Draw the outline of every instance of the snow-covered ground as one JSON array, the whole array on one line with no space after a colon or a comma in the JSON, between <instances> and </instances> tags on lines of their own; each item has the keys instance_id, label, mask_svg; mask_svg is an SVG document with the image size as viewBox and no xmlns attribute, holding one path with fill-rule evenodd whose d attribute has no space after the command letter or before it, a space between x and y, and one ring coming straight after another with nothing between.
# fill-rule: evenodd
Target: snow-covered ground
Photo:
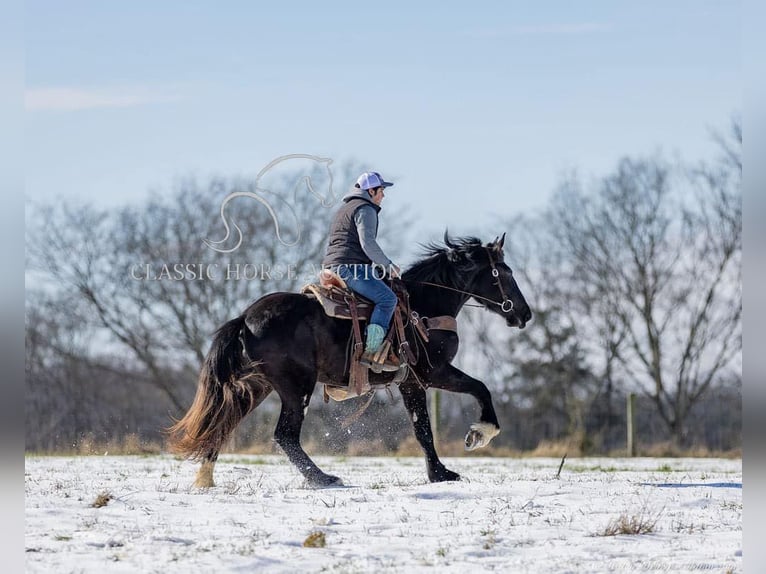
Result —
<instances>
[{"instance_id":1,"label":"snow-covered ground","mask_svg":"<svg viewBox=\"0 0 766 574\"><path fill-rule=\"evenodd\" d=\"M446 465L464 476L460 483L429 484L422 458L315 457L324 471L340 476L348 486L321 490L309 489L284 456L223 455L216 468L216 487L202 492L191 486L198 465L168 456L27 457L25 475L25 526L26 572L186 572L460 572L586 572L643 571L674 572L742 572L742 460L696 459L630 459L568 458L558 478L559 459L444 458ZM651 533L604 535L621 517L655 525ZM104 506L92 506L101 493L108 495ZM303 546L311 535L320 547Z\"/></svg>"}]
</instances>

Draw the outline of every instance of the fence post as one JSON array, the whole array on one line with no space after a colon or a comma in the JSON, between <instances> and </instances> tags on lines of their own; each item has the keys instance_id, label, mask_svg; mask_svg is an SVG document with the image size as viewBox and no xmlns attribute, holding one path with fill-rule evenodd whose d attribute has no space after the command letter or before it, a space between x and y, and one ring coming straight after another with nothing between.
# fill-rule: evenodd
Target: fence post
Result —
<instances>
[{"instance_id":1,"label":"fence post","mask_svg":"<svg viewBox=\"0 0 766 574\"><path fill-rule=\"evenodd\" d=\"M629 393L627 400L627 448L628 456L632 457L636 456L636 434L635 415L636 393Z\"/></svg>"}]
</instances>

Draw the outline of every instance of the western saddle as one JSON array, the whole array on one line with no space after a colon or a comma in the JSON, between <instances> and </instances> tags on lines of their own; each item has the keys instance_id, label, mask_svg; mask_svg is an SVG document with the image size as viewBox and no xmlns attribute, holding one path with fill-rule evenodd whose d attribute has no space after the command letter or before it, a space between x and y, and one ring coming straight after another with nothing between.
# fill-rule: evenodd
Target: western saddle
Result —
<instances>
[{"instance_id":1,"label":"western saddle","mask_svg":"<svg viewBox=\"0 0 766 574\"><path fill-rule=\"evenodd\" d=\"M409 305L409 297L402 281L394 280L391 286L397 296L398 301L390 327L379 350L374 357L370 370L378 374L382 371L381 367L391 353L399 359L400 368L395 371L392 379L384 383L370 384L367 367L359 362L364 350L364 338L362 334L361 321L369 321L374 305L371 301L351 291L342 278L329 269L322 269L319 274L319 283L309 283L300 290L305 295L316 299L322 306L328 316L352 321L352 351L348 368L349 382L347 387L341 387L325 384L324 395L326 401L330 397L337 401L363 395L375 388L401 383L407 376L409 367L417 362L417 358L410 347L405 335L405 325L409 320L424 341L428 342L428 330L416 313L411 311Z\"/></svg>"}]
</instances>

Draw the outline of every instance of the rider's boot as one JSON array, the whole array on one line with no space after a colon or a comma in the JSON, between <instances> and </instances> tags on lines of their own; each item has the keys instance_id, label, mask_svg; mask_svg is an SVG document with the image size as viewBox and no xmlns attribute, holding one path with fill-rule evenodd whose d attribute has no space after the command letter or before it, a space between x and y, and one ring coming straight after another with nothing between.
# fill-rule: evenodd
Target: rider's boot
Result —
<instances>
[{"instance_id":1,"label":"rider's boot","mask_svg":"<svg viewBox=\"0 0 766 574\"><path fill-rule=\"evenodd\" d=\"M366 333L366 343L365 350L360 359L360 364L369 368L374 372L379 373L384 371L391 372L396 371L401 367L398 359L394 354L389 352L390 348L390 343L383 340L385 336L385 331L382 326L372 323L367 326Z\"/></svg>"}]
</instances>

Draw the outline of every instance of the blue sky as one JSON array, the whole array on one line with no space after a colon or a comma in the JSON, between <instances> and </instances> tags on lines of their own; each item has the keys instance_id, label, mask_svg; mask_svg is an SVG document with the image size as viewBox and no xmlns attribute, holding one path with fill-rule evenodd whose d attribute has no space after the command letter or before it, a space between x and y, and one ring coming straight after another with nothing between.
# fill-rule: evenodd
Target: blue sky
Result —
<instances>
[{"instance_id":1,"label":"blue sky","mask_svg":"<svg viewBox=\"0 0 766 574\"><path fill-rule=\"evenodd\" d=\"M709 129L725 129L732 114L741 112L740 3L722 1L417 3L188 1L30 1L26 13L26 197L36 201L68 196L108 206L142 200L149 189L169 190L176 176L253 175L274 158L287 154L315 154L341 161L354 159L396 181L387 204L408 205L422 218L424 235L449 227L457 233L488 229L487 236L503 232L492 227L498 215L514 215L544 206L562 172L576 167L584 176L605 174L625 154L650 154L659 149L694 160L713 154Z\"/></svg>"}]
</instances>

